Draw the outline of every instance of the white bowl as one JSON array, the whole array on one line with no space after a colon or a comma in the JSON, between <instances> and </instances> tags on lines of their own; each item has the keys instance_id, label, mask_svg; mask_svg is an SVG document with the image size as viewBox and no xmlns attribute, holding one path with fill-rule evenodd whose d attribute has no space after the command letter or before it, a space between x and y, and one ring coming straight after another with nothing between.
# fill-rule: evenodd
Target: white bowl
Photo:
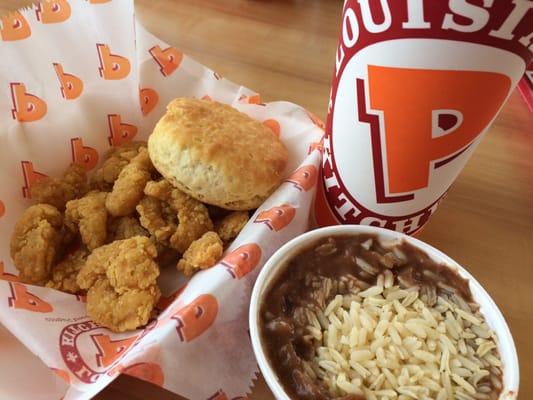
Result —
<instances>
[{"instance_id":1,"label":"white bowl","mask_svg":"<svg viewBox=\"0 0 533 400\"><path fill-rule=\"evenodd\" d=\"M388 243L403 240L427 253L434 261L447 265L457 271L459 275L468 280L474 300L480 305L480 309L488 324L496 332L499 343L499 350L503 364L503 390L498 400L513 400L517 398L519 383L519 370L517 354L511 334L506 322L498 307L476 279L455 261L438 250L423 242L412 237L397 232L371 226L355 225L339 225L310 231L295 238L279 249L267 262L260 273L254 287L251 299L249 318L250 330L253 348L261 371L268 385L278 400L290 400L276 376L267 359L263 349L259 326L259 312L263 297L272 279L277 276L278 270L284 267L288 261L307 247L323 238L331 236L348 235L375 234L382 243Z\"/></svg>"}]
</instances>

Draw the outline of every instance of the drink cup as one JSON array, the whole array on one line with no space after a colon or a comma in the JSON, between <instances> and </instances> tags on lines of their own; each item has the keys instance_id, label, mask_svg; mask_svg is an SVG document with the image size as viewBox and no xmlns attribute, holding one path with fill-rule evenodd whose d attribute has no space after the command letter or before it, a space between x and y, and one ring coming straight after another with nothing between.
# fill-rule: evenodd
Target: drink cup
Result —
<instances>
[{"instance_id":1,"label":"drink cup","mask_svg":"<svg viewBox=\"0 0 533 400\"><path fill-rule=\"evenodd\" d=\"M339 44L337 50L323 151L322 179L315 204L315 218L318 225L349 224L375 225L413 235L427 222L464 166L522 76L533 55L533 2L525 0L449 0L445 1L413 0L347 0L344 5Z\"/></svg>"}]
</instances>

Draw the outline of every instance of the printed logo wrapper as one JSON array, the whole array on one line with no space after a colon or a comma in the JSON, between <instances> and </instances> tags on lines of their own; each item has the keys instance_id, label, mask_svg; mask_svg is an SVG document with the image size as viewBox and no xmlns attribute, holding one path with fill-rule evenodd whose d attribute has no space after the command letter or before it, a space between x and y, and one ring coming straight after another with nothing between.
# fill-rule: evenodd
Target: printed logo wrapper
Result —
<instances>
[{"instance_id":1,"label":"printed logo wrapper","mask_svg":"<svg viewBox=\"0 0 533 400\"><path fill-rule=\"evenodd\" d=\"M307 229L310 210L318 176L321 154L322 123L302 107L286 102L262 103L259 94L230 82L145 31L135 20L133 1L56 0L3 16L0 31L0 162L0 238L0 322L49 368L67 383L63 399L83 399L92 397L121 373L138 377L189 398L237 398L248 393L257 369L248 334L248 304L253 283L262 265L279 246ZM14 225L21 214L31 203L30 186L44 176L59 176L71 162L77 162L90 172L99 166L103 154L110 148L131 140L146 140L170 100L181 95L210 99L230 104L273 129L288 147L289 157L285 180L255 213L215 267L197 274L187 282L174 268L163 269L159 282L163 295L158 306L162 313L143 330L117 334L98 326L87 317L84 298L20 282L10 257L9 242ZM41 394L44 398L57 398L57 389ZM2 380L10 381L9 371L3 371ZM8 394L19 397L22 392Z\"/></svg>"}]
</instances>

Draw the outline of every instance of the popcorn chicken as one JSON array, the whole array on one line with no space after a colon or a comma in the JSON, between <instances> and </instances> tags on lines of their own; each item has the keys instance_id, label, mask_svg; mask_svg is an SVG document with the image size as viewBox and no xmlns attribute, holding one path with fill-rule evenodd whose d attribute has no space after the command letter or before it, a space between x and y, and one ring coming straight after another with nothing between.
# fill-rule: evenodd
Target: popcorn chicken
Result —
<instances>
[{"instance_id":1,"label":"popcorn chicken","mask_svg":"<svg viewBox=\"0 0 533 400\"><path fill-rule=\"evenodd\" d=\"M141 148L146 148L146 142L127 142L121 146L111 148L104 157L106 158L101 167L94 172L90 179L90 184L93 189L97 189L101 191L111 191L115 182L123 168L130 163L133 158L138 155Z\"/></svg>"},{"instance_id":2,"label":"popcorn chicken","mask_svg":"<svg viewBox=\"0 0 533 400\"><path fill-rule=\"evenodd\" d=\"M213 224L209 216L206 206L173 186L166 180L159 181L151 181L146 184L145 190L145 194L163 201L166 201L177 214L177 218L179 222L175 230L169 238L170 245L183 254L191 244L191 243L199 238L206 232L213 230Z\"/></svg>"},{"instance_id":3,"label":"popcorn chicken","mask_svg":"<svg viewBox=\"0 0 533 400\"><path fill-rule=\"evenodd\" d=\"M73 199L83 196L88 190L87 176L84 168L77 164L71 164L64 174L62 178L47 177L33 184L31 188L31 197L38 203L42 203L51 205L55 207L59 210L63 210L67 202Z\"/></svg>"},{"instance_id":4,"label":"popcorn chicken","mask_svg":"<svg viewBox=\"0 0 533 400\"><path fill-rule=\"evenodd\" d=\"M90 251L105 244L107 234L107 223L108 215L105 204L107 193L103 192L94 191L87 194L86 196L79 199L69 201L66 205L65 218L65 225L70 231L75 232L79 231L83 242Z\"/></svg>"},{"instance_id":5,"label":"popcorn chicken","mask_svg":"<svg viewBox=\"0 0 533 400\"><path fill-rule=\"evenodd\" d=\"M106 207L110 214L115 217L126 216L135 211L135 207L143 197L143 191L146 184L152 178L151 175L154 170L146 149L141 147L138 155L133 158L130 163L123 168L113 186L111 193L107 196L106 203Z\"/></svg>"},{"instance_id":6,"label":"popcorn chicken","mask_svg":"<svg viewBox=\"0 0 533 400\"><path fill-rule=\"evenodd\" d=\"M88 289L87 298L87 307L88 315L96 322L116 332L135 329L146 324L160 295L156 280L159 275L159 268L154 260L157 256L157 251L155 246L149 238L141 236L136 236L128 239L115 241L110 244L95 249L88 258L78 274L77 282L81 289Z\"/></svg>"},{"instance_id":7,"label":"popcorn chicken","mask_svg":"<svg viewBox=\"0 0 533 400\"><path fill-rule=\"evenodd\" d=\"M10 249L11 256L17 269L20 271L20 277L23 282L34 284L43 284L49 279L52 266L60 249L63 235L61 230L63 221L62 215L54 206L46 204L38 204L29 207L22 215L16 224L11 238Z\"/></svg>"},{"instance_id":8,"label":"popcorn chicken","mask_svg":"<svg viewBox=\"0 0 533 400\"><path fill-rule=\"evenodd\" d=\"M196 271L209 268L216 264L222 255L223 251L223 245L221 240L215 232L207 232L200 238L194 241L185 252L182 259L178 261L177 268L178 270L183 272L184 276L192 276Z\"/></svg>"},{"instance_id":9,"label":"popcorn chicken","mask_svg":"<svg viewBox=\"0 0 533 400\"><path fill-rule=\"evenodd\" d=\"M215 229L220 238L225 242L227 242L235 238L243 228L249 220L249 216L247 211L235 211L215 223Z\"/></svg>"},{"instance_id":10,"label":"popcorn chicken","mask_svg":"<svg viewBox=\"0 0 533 400\"><path fill-rule=\"evenodd\" d=\"M52 272L50 280L44 286L65 292L75 294L79 293L81 289L80 288L76 281L78 273L81 268L85 263L89 253L88 249L81 248L69 254L60 262L52 267Z\"/></svg>"}]
</instances>

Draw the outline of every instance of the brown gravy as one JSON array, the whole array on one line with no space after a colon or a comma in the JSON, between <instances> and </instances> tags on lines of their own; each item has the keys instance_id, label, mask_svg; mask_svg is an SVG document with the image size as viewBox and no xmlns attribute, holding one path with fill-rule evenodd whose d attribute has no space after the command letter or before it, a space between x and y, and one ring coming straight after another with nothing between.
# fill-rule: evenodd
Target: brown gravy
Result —
<instances>
[{"instance_id":1,"label":"brown gravy","mask_svg":"<svg viewBox=\"0 0 533 400\"><path fill-rule=\"evenodd\" d=\"M311 379L303 367L303 360L311 361L314 356L314 347L303 339L305 332L305 321L300 321L294 310L300 307L305 307L310 304L322 307L337 294L342 294L342 288L324 298L316 295L312 288L313 277L321 277L338 278L349 273L373 286L376 282L377 275L387 268L391 269L398 285L407 287L420 286L420 296L431 303L431 298L444 291L453 291L466 302L472 305L473 301L468 282L452 269L434 262L427 254L405 242L396 245L392 248L384 248L374 235L359 235L357 236L337 236L319 241L291 259L286 266L272 281L260 309L260 330L264 348L270 363L284 389L292 399L309 399L324 400L332 398L326 386L318 379ZM348 400L364 400L364 396L356 395L348 395L335 399ZM361 258L365 261L365 268L360 268ZM359 266L355 261L359 257Z\"/></svg>"}]
</instances>

